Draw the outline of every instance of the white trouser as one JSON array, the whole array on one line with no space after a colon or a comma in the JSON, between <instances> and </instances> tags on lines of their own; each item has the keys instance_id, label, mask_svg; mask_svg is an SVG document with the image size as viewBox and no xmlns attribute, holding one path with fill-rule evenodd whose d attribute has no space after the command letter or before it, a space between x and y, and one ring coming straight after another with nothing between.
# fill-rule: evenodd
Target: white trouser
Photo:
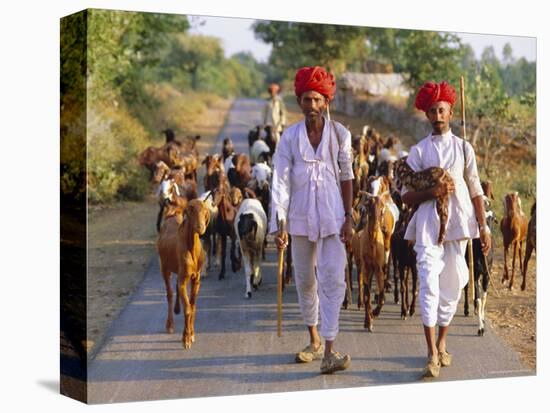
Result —
<instances>
[{"instance_id":1,"label":"white trouser","mask_svg":"<svg viewBox=\"0 0 550 413\"><path fill-rule=\"evenodd\" d=\"M441 326L449 326L456 311L461 292L468 280L468 268L464 257L467 244L467 240L458 240L456 241L446 241L441 245L425 246L415 245L414 249L417 255L417 266L420 283L419 296L420 312L423 324L428 327Z\"/></svg>"},{"instance_id":2,"label":"white trouser","mask_svg":"<svg viewBox=\"0 0 550 413\"><path fill-rule=\"evenodd\" d=\"M339 314L344 299L346 287L345 280L345 273L346 255L344 245L337 234L320 239L316 242L309 241L308 237L292 235L292 258L299 304L304 321L309 327L318 325L319 309L320 309L321 324L320 333L325 339L331 341L335 339L338 332ZM315 274L315 266L317 270L317 278Z\"/></svg>"}]
</instances>

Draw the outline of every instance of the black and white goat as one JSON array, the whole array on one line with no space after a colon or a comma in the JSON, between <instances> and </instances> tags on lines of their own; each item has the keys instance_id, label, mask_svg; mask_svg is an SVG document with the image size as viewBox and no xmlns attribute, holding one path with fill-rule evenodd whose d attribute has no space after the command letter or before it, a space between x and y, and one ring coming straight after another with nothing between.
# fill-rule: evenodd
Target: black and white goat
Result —
<instances>
[{"instance_id":1,"label":"black and white goat","mask_svg":"<svg viewBox=\"0 0 550 413\"><path fill-rule=\"evenodd\" d=\"M244 267L246 283L246 298L251 298L252 294L252 288L257 289L261 283L261 274L260 263L264 246L264 241L267 230L267 217L259 200L251 198L242 201L236 216L234 224L241 252L244 262Z\"/></svg>"},{"instance_id":2,"label":"black and white goat","mask_svg":"<svg viewBox=\"0 0 550 413\"><path fill-rule=\"evenodd\" d=\"M492 246L486 257L482 252L480 238L472 239L473 264L474 282L474 303L475 313L478 317L478 335L483 337L485 328L485 309L487 300L488 290L493 261L494 251L494 238L492 238ZM490 201L488 197L484 195L486 214L486 221L492 233L496 224L496 219L494 213L490 208ZM465 297L464 302L464 312L465 316L469 316L469 285L467 284L464 288ZM466 251L465 260L469 267L468 251Z\"/></svg>"}]
</instances>

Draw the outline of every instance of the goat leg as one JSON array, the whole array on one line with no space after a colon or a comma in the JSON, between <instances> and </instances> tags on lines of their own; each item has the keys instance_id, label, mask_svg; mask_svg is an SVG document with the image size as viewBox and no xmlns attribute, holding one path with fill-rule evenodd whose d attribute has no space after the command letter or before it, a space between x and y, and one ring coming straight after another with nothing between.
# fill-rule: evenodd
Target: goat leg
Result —
<instances>
[{"instance_id":1,"label":"goat leg","mask_svg":"<svg viewBox=\"0 0 550 413\"><path fill-rule=\"evenodd\" d=\"M532 244L528 241L526 245L525 257L523 263L523 279L521 288L523 292L526 288L526 277L528 265L528 262L532 254L533 248Z\"/></svg>"},{"instance_id":2,"label":"goat leg","mask_svg":"<svg viewBox=\"0 0 550 413\"><path fill-rule=\"evenodd\" d=\"M405 295L406 293L406 281L407 283L405 270L401 264L399 267L400 289L401 299L401 318L406 321L407 317L408 309L406 305Z\"/></svg>"},{"instance_id":3,"label":"goat leg","mask_svg":"<svg viewBox=\"0 0 550 413\"><path fill-rule=\"evenodd\" d=\"M227 247L227 242L226 235L224 234L220 234L221 242L221 267L220 272L217 279L221 280L225 278L225 259Z\"/></svg>"},{"instance_id":4,"label":"goat leg","mask_svg":"<svg viewBox=\"0 0 550 413\"><path fill-rule=\"evenodd\" d=\"M166 270L162 266L161 262L161 272L165 284L167 303L168 308L167 315L166 325L165 326L167 333L171 334L174 333L174 327L173 312L172 314L173 308L173 292L170 281L171 281L171 272Z\"/></svg>"},{"instance_id":5,"label":"goat leg","mask_svg":"<svg viewBox=\"0 0 550 413\"><path fill-rule=\"evenodd\" d=\"M200 288L200 273L198 273L192 278L191 285L191 290L190 305L191 309L190 332L190 337L191 343L195 343L195 331L194 329L196 313L196 303L198 295Z\"/></svg>"},{"instance_id":6,"label":"goat leg","mask_svg":"<svg viewBox=\"0 0 550 413\"><path fill-rule=\"evenodd\" d=\"M184 349L188 349L192 346L191 335L191 330L192 310L191 308L187 290L187 284L189 280L185 274L179 274L178 277L180 281L179 283L180 295L183 303L184 321L184 327L182 339L182 342Z\"/></svg>"},{"instance_id":7,"label":"goat leg","mask_svg":"<svg viewBox=\"0 0 550 413\"><path fill-rule=\"evenodd\" d=\"M501 282L502 284L506 283L504 282L509 279L508 272L507 259L508 247L509 249L509 244L505 244L504 247L504 258L503 256L504 264L504 269L503 276Z\"/></svg>"},{"instance_id":8,"label":"goat leg","mask_svg":"<svg viewBox=\"0 0 550 413\"><path fill-rule=\"evenodd\" d=\"M512 264L510 281L509 286L509 290L513 290L513 286L515 273L515 266L516 258L518 243L519 242L515 241L513 243L513 251Z\"/></svg>"},{"instance_id":9,"label":"goat leg","mask_svg":"<svg viewBox=\"0 0 550 413\"><path fill-rule=\"evenodd\" d=\"M385 280L383 268L379 268L376 275L377 279L377 286L378 290L377 305L373 312L373 317L378 317L385 301Z\"/></svg>"}]
</instances>

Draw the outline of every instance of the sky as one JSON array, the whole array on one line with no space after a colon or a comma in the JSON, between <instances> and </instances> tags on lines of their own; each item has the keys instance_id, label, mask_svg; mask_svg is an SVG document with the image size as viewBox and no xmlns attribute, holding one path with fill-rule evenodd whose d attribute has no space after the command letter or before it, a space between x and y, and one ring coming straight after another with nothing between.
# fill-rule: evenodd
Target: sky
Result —
<instances>
[{"instance_id":1,"label":"sky","mask_svg":"<svg viewBox=\"0 0 550 413\"><path fill-rule=\"evenodd\" d=\"M251 51L258 61L266 62L269 56L272 47L255 38L253 32L250 28L255 20L239 18L207 17L200 16L193 22L194 26L191 30L191 33L209 35L221 38L225 51L227 57L241 51ZM478 59L486 46L493 46L497 57L502 58L502 52L503 46L509 42L512 47L514 57L518 58L523 57L530 61L536 60L536 38L532 37L480 34L468 33L456 33L460 36L464 43L469 43L472 47ZM202 26L195 25L199 21L205 22Z\"/></svg>"}]
</instances>

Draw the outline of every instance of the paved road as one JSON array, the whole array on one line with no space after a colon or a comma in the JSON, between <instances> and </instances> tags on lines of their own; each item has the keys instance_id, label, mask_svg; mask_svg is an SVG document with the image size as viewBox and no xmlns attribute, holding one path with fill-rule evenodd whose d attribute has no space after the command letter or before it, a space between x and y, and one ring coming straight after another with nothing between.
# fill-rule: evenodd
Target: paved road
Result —
<instances>
[{"instance_id":1,"label":"paved road","mask_svg":"<svg viewBox=\"0 0 550 413\"><path fill-rule=\"evenodd\" d=\"M262 286L250 300L244 299L245 281L243 273L228 273L225 280L218 282L216 268L203 279L199 296L196 323L196 342L189 351L181 347L182 316L176 317L177 332L171 336L164 332L166 309L165 292L156 257L152 260L143 283L110 329L104 345L90 364L89 375L89 403L98 403L246 394L354 387L417 382L425 361L424 337L418 315L403 322L399 316L399 306L392 303L389 293L381 316L375 320L374 333L368 333L362 328L363 313L354 308L341 311L341 329L337 341L337 349L353 356L350 370L330 376L319 375L320 362L298 365L293 362L293 353L306 344L306 336L299 312L294 284L285 290L284 303L283 337L278 338L276 332L276 251L270 248L262 268L264 277ZM532 375L532 371L522 365L517 354L503 343L489 328L484 337L478 337L475 319L457 315L449 339L449 349L454 355L454 366L442 370L440 380L474 379ZM234 138L237 152L247 150L246 137L249 129L259 122L260 100L242 99L234 104L228 121L218 140L216 151L221 147L221 140L228 135Z\"/></svg>"}]
</instances>

